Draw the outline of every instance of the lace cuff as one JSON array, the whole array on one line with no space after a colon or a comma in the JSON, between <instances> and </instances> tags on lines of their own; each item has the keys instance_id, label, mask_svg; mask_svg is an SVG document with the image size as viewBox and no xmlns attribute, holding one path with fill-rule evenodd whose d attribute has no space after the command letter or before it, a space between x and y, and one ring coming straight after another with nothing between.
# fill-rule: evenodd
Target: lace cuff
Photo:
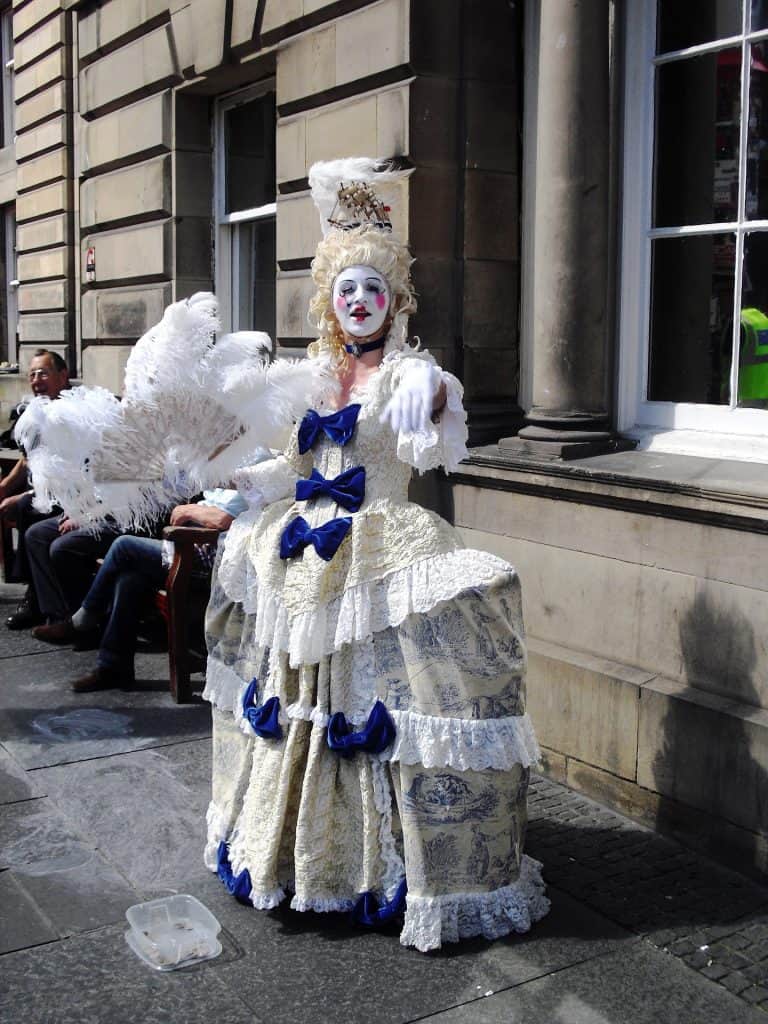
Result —
<instances>
[{"instance_id":1,"label":"lace cuff","mask_svg":"<svg viewBox=\"0 0 768 1024\"><path fill-rule=\"evenodd\" d=\"M399 939L403 945L412 946L423 952L438 948L445 942L455 942L465 938L481 936L487 939L497 939L512 932L521 933L527 932L533 923L545 917L551 903L545 895L540 863L527 856L523 856L518 881L488 893L462 893L431 897L421 897L408 894L404 928Z\"/></svg>"},{"instance_id":2,"label":"lace cuff","mask_svg":"<svg viewBox=\"0 0 768 1024\"><path fill-rule=\"evenodd\" d=\"M259 508L292 494L294 489L298 474L283 455L279 455L274 458L239 470L234 475L234 482L251 507Z\"/></svg>"},{"instance_id":3,"label":"lace cuff","mask_svg":"<svg viewBox=\"0 0 768 1024\"><path fill-rule=\"evenodd\" d=\"M440 371L446 390L446 403L425 430L414 433L399 432L397 440L397 455L399 459L413 466L420 472L443 467L449 472L455 471L462 460L468 456L466 445L468 434L466 423L467 416L463 406L463 388L458 379L446 371Z\"/></svg>"}]
</instances>

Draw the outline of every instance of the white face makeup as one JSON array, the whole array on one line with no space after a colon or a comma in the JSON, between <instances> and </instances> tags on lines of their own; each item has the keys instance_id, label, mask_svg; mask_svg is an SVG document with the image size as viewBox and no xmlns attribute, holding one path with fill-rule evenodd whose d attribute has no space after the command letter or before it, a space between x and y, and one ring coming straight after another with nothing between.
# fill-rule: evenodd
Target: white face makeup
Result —
<instances>
[{"instance_id":1,"label":"white face makeup","mask_svg":"<svg viewBox=\"0 0 768 1024\"><path fill-rule=\"evenodd\" d=\"M355 266L346 268L340 272L334 282L332 294L333 307L344 335L357 340L376 336L383 326L388 315L391 299L391 292L387 282L372 266Z\"/></svg>"}]
</instances>

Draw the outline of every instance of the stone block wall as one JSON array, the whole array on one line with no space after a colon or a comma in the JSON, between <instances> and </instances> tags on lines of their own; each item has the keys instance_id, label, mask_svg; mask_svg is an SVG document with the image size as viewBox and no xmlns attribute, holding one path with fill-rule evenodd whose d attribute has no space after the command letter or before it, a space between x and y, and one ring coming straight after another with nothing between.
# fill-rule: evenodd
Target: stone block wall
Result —
<instances>
[{"instance_id":1,"label":"stone block wall","mask_svg":"<svg viewBox=\"0 0 768 1024\"><path fill-rule=\"evenodd\" d=\"M14 64L14 91L16 114L16 189L18 314L19 359L23 370L35 348L46 347L61 353L76 372L75 336L76 277L75 242L75 203L72 134L75 100L72 41L73 15L51 0L23 0L13 5Z\"/></svg>"},{"instance_id":2,"label":"stone block wall","mask_svg":"<svg viewBox=\"0 0 768 1024\"><path fill-rule=\"evenodd\" d=\"M79 263L82 294L80 332L84 379L121 391L123 368L133 342L161 316L165 304L172 300L174 271L172 87L183 80L171 17L171 5L165 0L110 0L103 4L84 7L78 19L77 50L79 95L76 159L79 194ZM89 281L85 263L89 249L94 253L94 272Z\"/></svg>"},{"instance_id":3,"label":"stone block wall","mask_svg":"<svg viewBox=\"0 0 768 1024\"><path fill-rule=\"evenodd\" d=\"M94 383L112 382L130 347L156 315L158 299L171 300L213 285L215 261L212 130L213 100L272 77L276 90L277 228L277 332L280 348L301 350L311 338L305 310L311 289L309 266L320 231L307 188L307 171L313 161L360 153L394 159L416 171L391 197L399 231L418 255L414 273L422 308L411 326L440 360L465 380L474 441L508 432L517 385L518 205L518 15L505 0L105 0L22 0L14 5L17 118L16 172L22 349L39 340L68 351L71 362ZM95 251L94 274L85 274L88 249Z\"/></svg>"},{"instance_id":4,"label":"stone block wall","mask_svg":"<svg viewBox=\"0 0 768 1024\"><path fill-rule=\"evenodd\" d=\"M425 0L413 9L411 61L419 76L411 87L411 154L419 170L412 184L412 244L418 259L416 277L422 294L423 316L413 326L428 339L435 331L446 337L446 360L464 381L471 445L494 440L515 428L521 414L517 406L520 196L518 139L520 131L518 84L521 79L520 9L511 4L480 0Z\"/></svg>"},{"instance_id":5,"label":"stone block wall","mask_svg":"<svg viewBox=\"0 0 768 1024\"><path fill-rule=\"evenodd\" d=\"M648 824L676 834L712 854L758 874L768 870L768 810L763 796L768 778L768 642L764 627L768 614L768 586L762 568L768 555L768 536L758 527L765 511L735 504L679 500L665 517L653 492L532 472L471 467L452 489L454 518L469 545L494 552L515 565L520 575L529 648L528 705L550 774Z\"/></svg>"}]
</instances>

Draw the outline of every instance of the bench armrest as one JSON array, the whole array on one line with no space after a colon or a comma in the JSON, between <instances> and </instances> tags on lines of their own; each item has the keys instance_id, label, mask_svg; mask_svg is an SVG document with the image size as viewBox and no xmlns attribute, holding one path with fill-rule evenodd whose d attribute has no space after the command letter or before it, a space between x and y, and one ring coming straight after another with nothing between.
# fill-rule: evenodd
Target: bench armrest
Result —
<instances>
[{"instance_id":1,"label":"bench armrest","mask_svg":"<svg viewBox=\"0 0 768 1024\"><path fill-rule=\"evenodd\" d=\"M163 529L162 538L180 545L209 544L216 544L221 532L213 528L178 526L168 526Z\"/></svg>"}]
</instances>

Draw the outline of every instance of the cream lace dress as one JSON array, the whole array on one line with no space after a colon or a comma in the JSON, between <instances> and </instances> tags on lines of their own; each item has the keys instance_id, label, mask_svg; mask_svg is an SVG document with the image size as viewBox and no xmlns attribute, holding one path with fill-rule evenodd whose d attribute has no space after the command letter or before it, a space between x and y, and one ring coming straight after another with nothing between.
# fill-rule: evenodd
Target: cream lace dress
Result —
<instances>
[{"instance_id":1,"label":"cream lace dress","mask_svg":"<svg viewBox=\"0 0 768 1024\"><path fill-rule=\"evenodd\" d=\"M539 753L524 703L525 654L519 582L513 567L489 553L466 549L455 530L438 516L406 500L411 468L454 467L465 453L466 430L459 381L444 372L449 400L437 423L421 434L396 436L378 417L403 375L429 353L407 351L388 354L364 391L351 396L361 406L352 438L343 446L320 432L312 449L299 455L296 428L283 456L254 468L248 483L267 508L244 513L233 523L219 556L207 619L209 650L206 696L213 706L213 780L205 861L239 897L262 909L274 907L290 893L297 910L350 911L360 923L374 923L405 910L401 942L425 951L470 935L493 937L526 930L549 909L538 864L523 854L529 769ZM322 559L311 544L293 558L280 558L281 532L300 514L312 528L348 515L352 525L331 560ZM295 481L317 470L327 481L358 465L365 468L364 501L351 513L326 496L296 502ZM329 747L329 720L340 711L350 732L363 730L374 707L383 712L393 737L381 752L360 749L349 757ZM247 710L272 708L273 735L255 734Z\"/></svg>"}]
</instances>

